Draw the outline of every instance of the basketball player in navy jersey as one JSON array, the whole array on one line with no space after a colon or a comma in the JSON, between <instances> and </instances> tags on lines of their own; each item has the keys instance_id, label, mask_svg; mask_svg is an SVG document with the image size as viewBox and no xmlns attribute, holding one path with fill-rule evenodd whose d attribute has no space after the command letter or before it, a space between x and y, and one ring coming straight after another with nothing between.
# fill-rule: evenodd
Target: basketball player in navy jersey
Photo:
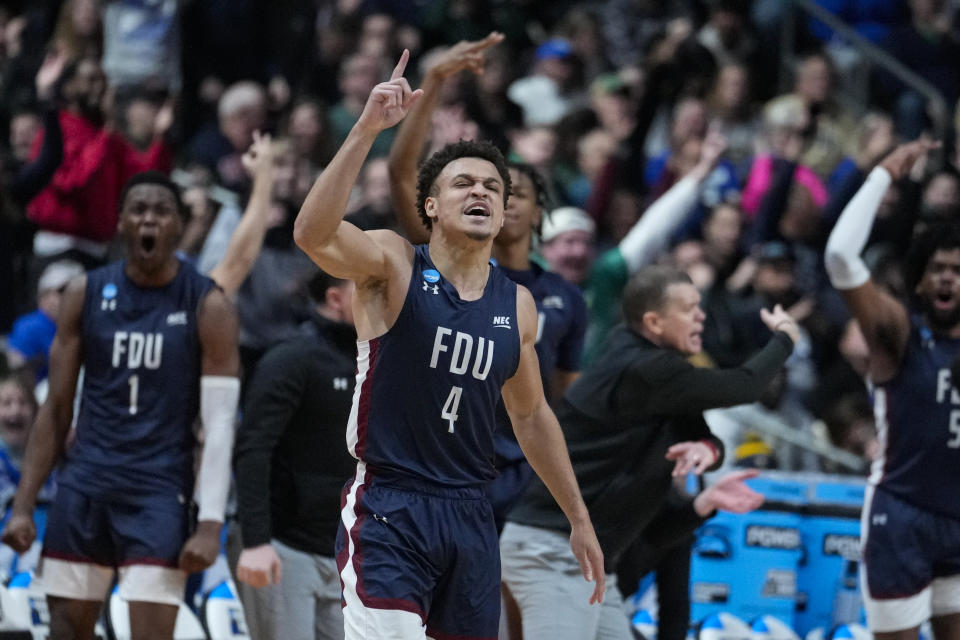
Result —
<instances>
[{"instance_id":1,"label":"basketball player in navy jersey","mask_svg":"<svg viewBox=\"0 0 960 640\"><path fill-rule=\"evenodd\" d=\"M363 232L342 220L351 188L378 132L398 123L423 92L413 91L402 75L410 55L405 50L389 81L376 86L349 136L308 195L295 224L295 240L327 273L356 281L354 313L358 336L358 375L346 440L358 462L356 475L345 488L337 554L344 595L345 638L495 638L498 630L500 573L497 533L483 486L495 476L493 437L496 404L502 396L528 460L555 496L571 523L570 545L587 580L597 579L591 600L600 600L604 589L603 558L569 463L560 427L545 400L534 347L538 316L531 296L490 263L491 244L502 223L511 180L501 155L490 144L463 142L447 146L424 163L418 182L418 209L433 230L429 245L413 246L390 230Z\"/></svg>"},{"instance_id":2,"label":"basketball player in navy jersey","mask_svg":"<svg viewBox=\"0 0 960 640\"><path fill-rule=\"evenodd\" d=\"M38 490L65 453L57 494L49 515L39 576L49 600L51 639L92 639L94 625L115 575L119 571L119 595L129 603L132 639L171 638L187 574L205 569L216 559L227 494L234 419L239 391L236 315L221 289L174 255L187 215L175 185L160 173L134 175L121 196L119 230L125 239L127 258L75 278L67 287L51 352L50 395L41 409L28 442L23 474L3 541L22 553L36 537L32 516ZM64 452L73 416L74 393L81 364L85 370L75 443ZM194 483L194 421L200 413L205 441L197 477ZM195 494L199 508L198 525L190 536L189 503Z\"/></svg>"},{"instance_id":3,"label":"basketball player in navy jersey","mask_svg":"<svg viewBox=\"0 0 960 640\"><path fill-rule=\"evenodd\" d=\"M842 213L828 240L825 258L830 281L840 291L860 325L870 348L867 378L872 389L875 415L883 454L874 464L862 517L862 590L870 629L878 640L916 640L920 624L929 619L937 640L960 638L960 501L956 490L960 483L960 395L951 385L950 365L960 353L960 225L955 221L929 228L915 239L906 262L906 282L918 305L910 309L873 281L860 255L867 242L878 209L891 183L907 175L916 161L935 146L928 141L918 141L898 147L875 168Z\"/></svg>"},{"instance_id":4,"label":"basketball player in navy jersey","mask_svg":"<svg viewBox=\"0 0 960 640\"><path fill-rule=\"evenodd\" d=\"M528 289L533 297L538 315L538 331L535 345L543 385L549 402L560 398L579 372L586 330L586 304L579 288L530 260L532 238L539 228L547 196L543 180L532 165L511 162L508 166L511 185L504 224L494 240L492 255L507 277ZM422 154L430 123L445 82L466 69L478 73L483 69L483 52L504 40L502 34L493 32L484 39L459 43L436 55L426 71L422 87L423 95L400 125L390 153L391 196L394 209L406 235L414 243L429 242L430 232L418 215L416 202L417 160ZM487 494L493 507L498 529L502 529L508 512L519 499L534 474L518 445L507 412L501 403L498 407L498 422L495 437L498 476L487 487Z\"/></svg>"}]
</instances>

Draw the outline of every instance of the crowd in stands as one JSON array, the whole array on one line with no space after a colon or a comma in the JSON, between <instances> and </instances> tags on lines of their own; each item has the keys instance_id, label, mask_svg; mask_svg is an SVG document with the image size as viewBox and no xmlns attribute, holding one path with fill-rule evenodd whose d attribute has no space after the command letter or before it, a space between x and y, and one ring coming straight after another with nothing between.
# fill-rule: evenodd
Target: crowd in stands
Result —
<instances>
[{"instance_id":1,"label":"crowd in stands","mask_svg":"<svg viewBox=\"0 0 960 640\"><path fill-rule=\"evenodd\" d=\"M925 98L882 69L871 68L850 44L819 22L799 18L795 51L782 51L779 38L788 3L777 0L608 0L603 2L472 0L20 0L0 5L0 334L6 358L0 358L0 487L8 499L35 404L42 398L60 293L71 276L117 257L117 208L121 187L133 173L150 169L172 173L191 209L180 252L206 273L219 263L240 224L263 226L248 273L232 287L241 322L240 346L246 380L267 348L294 335L314 311L305 287L317 268L293 243L293 220L310 188L404 48L411 50L410 83L416 88L438 50L499 31L505 39L487 52L481 69L447 79L431 122L426 154L457 139L489 138L513 160L532 165L547 186L546 216L532 248L535 258L583 290L589 309L585 359L597 358L611 327L619 321L619 293L629 275L648 263L669 263L687 271L701 291L707 317L701 366L735 366L758 350L769 337L757 310L780 303L802 324L803 336L778 383L754 409L803 433L869 459L878 450L862 375L866 344L823 271L823 248L835 220L875 164L897 143L933 130L935 116ZM960 96L958 6L944 0L819 0L823 5L929 82L952 109ZM876 278L906 298L898 268L913 232L931 220L960 215L960 148L949 134L940 153L889 190L865 256ZM389 154L396 132L388 129L378 138L353 195L347 219L363 229L402 229L391 207ZM788 470L840 470L814 454L773 442L764 463ZM729 451L757 436L718 417ZM244 159L245 152L264 143L268 168ZM855 75L869 90L856 101L844 99ZM781 56L790 63L791 75L782 74Z\"/></svg>"}]
</instances>

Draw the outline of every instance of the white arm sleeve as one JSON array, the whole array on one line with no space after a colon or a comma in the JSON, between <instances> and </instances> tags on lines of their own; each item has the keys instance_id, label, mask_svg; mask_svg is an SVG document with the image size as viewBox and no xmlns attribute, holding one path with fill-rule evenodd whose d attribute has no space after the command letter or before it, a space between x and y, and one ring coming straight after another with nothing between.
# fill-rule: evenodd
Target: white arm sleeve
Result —
<instances>
[{"instance_id":1,"label":"white arm sleeve","mask_svg":"<svg viewBox=\"0 0 960 640\"><path fill-rule=\"evenodd\" d=\"M825 266L831 282L836 289L845 290L857 288L870 280L870 271L860 257L870 235L876 213L892 180L888 171L881 167L876 167L871 172L863 185L845 207L830 235L825 250Z\"/></svg>"},{"instance_id":2,"label":"white arm sleeve","mask_svg":"<svg viewBox=\"0 0 960 640\"><path fill-rule=\"evenodd\" d=\"M199 508L198 521L209 520L223 522L230 482L232 452L234 437L234 426L240 391L240 380L234 376L201 376L200 410L204 433L204 441L195 492L195 499Z\"/></svg>"},{"instance_id":3,"label":"white arm sleeve","mask_svg":"<svg viewBox=\"0 0 960 640\"><path fill-rule=\"evenodd\" d=\"M679 181L652 204L620 242L619 248L631 274L636 272L657 257L659 253L666 249L671 236L686 218L697 202L699 182L692 176L687 176Z\"/></svg>"}]
</instances>

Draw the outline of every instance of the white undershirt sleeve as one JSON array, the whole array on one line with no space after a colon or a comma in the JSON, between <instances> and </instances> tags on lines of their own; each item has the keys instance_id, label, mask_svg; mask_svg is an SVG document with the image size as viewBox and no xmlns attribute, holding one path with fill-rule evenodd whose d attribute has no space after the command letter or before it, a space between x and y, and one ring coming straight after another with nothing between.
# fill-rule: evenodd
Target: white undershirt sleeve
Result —
<instances>
[{"instance_id":1,"label":"white undershirt sleeve","mask_svg":"<svg viewBox=\"0 0 960 640\"><path fill-rule=\"evenodd\" d=\"M199 508L198 521L209 520L223 522L230 482L231 466L235 421L240 392L240 382L238 378L229 376L206 376L201 376L200 411L204 435L204 441L195 492L195 498Z\"/></svg>"},{"instance_id":2,"label":"white undershirt sleeve","mask_svg":"<svg viewBox=\"0 0 960 640\"><path fill-rule=\"evenodd\" d=\"M635 273L655 259L657 255L666 249L673 233L679 228L696 204L699 192L699 181L692 176L687 176L679 181L652 204L620 242L619 248L631 274Z\"/></svg>"},{"instance_id":3,"label":"white undershirt sleeve","mask_svg":"<svg viewBox=\"0 0 960 640\"><path fill-rule=\"evenodd\" d=\"M845 290L857 288L869 280L870 272L860 256L870 235L876 213L893 179L888 171L881 167L875 167L863 185L845 207L829 237L825 251L825 266L831 282L836 289Z\"/></svg>"}]
</instances>

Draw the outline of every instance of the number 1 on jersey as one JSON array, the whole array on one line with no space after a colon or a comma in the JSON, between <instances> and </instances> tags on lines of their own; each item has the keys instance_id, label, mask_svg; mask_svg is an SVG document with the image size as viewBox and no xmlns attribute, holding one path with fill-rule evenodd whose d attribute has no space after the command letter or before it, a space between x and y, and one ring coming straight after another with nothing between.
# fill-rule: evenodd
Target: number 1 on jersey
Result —
<instances>
[{"instance_id":1,"label":"number 1 on jersey","mask_svg":"<svg viewBox=\"0 0 960 640\"><path fill-rule=\"evenodd\" d=\"M127 380L130 387L129 406L129 411L130 415L136 415L137 413L139 379L137 375L133 375Z\"/></svg>"},{"instance_id":2,"label":"number 1 on jersey","mask_svg":"<svg viewBox=\"0 0 960 640\"><path fill-rule=\"evenodd\" d=\"M458 408L460 403L462 392L462 388L458 386L452 386L450 393L444 404L441 414L442 419L448 420L449 424L448 433L454 433L454 424L458 417Z\"/></svg>"}]
</instances>

